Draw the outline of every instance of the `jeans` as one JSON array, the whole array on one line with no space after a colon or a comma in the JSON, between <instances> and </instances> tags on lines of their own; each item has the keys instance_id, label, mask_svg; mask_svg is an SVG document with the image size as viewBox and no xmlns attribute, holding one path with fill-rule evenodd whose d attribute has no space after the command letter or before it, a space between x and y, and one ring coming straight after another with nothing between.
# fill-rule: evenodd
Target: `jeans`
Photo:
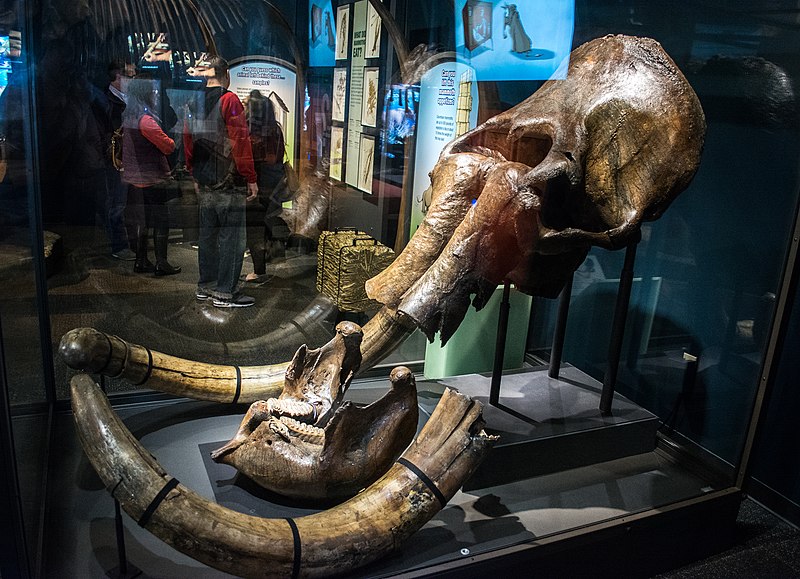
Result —
<instances>
[{"instance_id":1,"label":"jeans","mask_svg":"<svg viewBox=\"0 0 800 579\"><path fill-rule=\"evenodd\" d=\"M219 190L211 190L201 186L198 196L199 214L199 231L198 248L199 276L198 287L211 292L216 297L230 299L237 291L246 247L245 206L246 195L243 189Z\"/></svg>"},{"instance_id":2,"label":"jeans","mask_svg":"<svg viewBox=\"0 0 800 579\"><path fill-rule=\"evenodd\" d=\"M111 246L112 254L129 247L128 235L125 226L125 215L127 200L128 184L122 182L118 171L113 168L106 168L107 188L106 194L105 223Z\"/></svg>"}]
</instances>

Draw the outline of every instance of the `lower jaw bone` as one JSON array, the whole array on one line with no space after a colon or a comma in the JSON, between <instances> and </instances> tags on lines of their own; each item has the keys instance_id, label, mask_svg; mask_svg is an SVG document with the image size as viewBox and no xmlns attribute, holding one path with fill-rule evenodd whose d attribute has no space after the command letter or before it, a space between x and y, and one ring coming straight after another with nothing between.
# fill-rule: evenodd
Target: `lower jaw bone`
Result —
<instances>
[{"instance_id":1,"label":"lower jaw bone","mask_svg":"<svg viewBox=\"0 0 800 579\"><path fill-rule=\"evenodd\" d=\"M326 511L292 520L259 518L232 511L209 501L174 480L133 436L113 411L105 395L89 376L82 374L72 378L72 404L77 430L85 452L103 482L127 513L155 535L185 554L222 571L246 577L289 576L299 566L299 575L305 577L325 577L345 574L389 553L430 519L444 506L434 492L407 466L396 462L382 478L355 497ZM449 500L478 465L495 440L481 431L480 404L461 394L447 390L417 439L401 457L424 473L445 501ZM146 520L142 517L167 484L174 485ZM301 545L294 543L297 535Z\"/></svg>"},{"instance_id":2,"label":"lower jaw bone","mask_svg":"<svg viewBox=\"0 0 800 579\"><path fill-rule=\"evenodd\" d=\"M264 488L285 496L307 500L349 498L376 480L386 471L413 439L418 423L418 409L414 376L406 367L396 367L390 375L392 388L381 398L366 407L358 407L349 402L342 404L334 413L324 429L286 416L258 415L264 403L254 403L242 423L248 426L255 417L259 423L256 427L242 429L233 440L212 454L212 459L232 466Z\"/></svg>"}]
</instances>

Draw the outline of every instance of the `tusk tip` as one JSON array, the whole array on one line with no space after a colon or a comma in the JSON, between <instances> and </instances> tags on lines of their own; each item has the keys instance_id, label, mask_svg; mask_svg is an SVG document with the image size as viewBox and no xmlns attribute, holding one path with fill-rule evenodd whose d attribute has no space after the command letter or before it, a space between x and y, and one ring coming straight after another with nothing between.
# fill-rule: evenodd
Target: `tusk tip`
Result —
<instances>
[{"instance_id":1,"label":"tusk tip","mask_svg":"<svg viewBox=\"0 0 800 579\"><path fill-rule=\"evenodd\" d=\"M93 371L104 365L109 354L109 344L104 334L92 328L78 328L67 332L62 338L58 350L60 356L65 363L73 369Z\"/></svg>"}]
</instances>

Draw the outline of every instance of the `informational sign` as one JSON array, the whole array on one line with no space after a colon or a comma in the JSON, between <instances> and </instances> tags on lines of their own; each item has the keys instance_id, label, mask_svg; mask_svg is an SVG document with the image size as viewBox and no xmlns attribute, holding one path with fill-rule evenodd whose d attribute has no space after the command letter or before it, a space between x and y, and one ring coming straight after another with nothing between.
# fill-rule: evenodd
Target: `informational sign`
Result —
<instances>
[{"instance_id":1,"label":"informational sign","mask_svg":"<svg viewBox=\"0 0 800 579\"><path fill-rule=\"evenodd\" d=\"M309 0L309 66L315 67L334 66L335 62L336 32L335 25L335 17L332 7L331 0Z\"/></svg>"},{"instance_id":2,"label":"informational sign","mask_svg":"<svg viewBox=\"0 0 800 579\"><path fill-rule=\"evenodd\" d=\"M521 80L544 80L552 78L565 78L573 39L575 11L574 0L529 0L515 4L503 2L498 3L482 0L456 0L455 43L459 60L474 67L478 81Z\"/></svg>"},{"instance_id":3,"label":"informational sign","mask_svg":"<svg viewBox=\"0 0 800 579\"><path fill-rule=\"evenodd\" d=\"M261 57L257 59L239 59L231 63L230 74L231 81L229 90L236 93L240 100L244 103L253 91L257 91L272 102L276 118L283 128L288 158L293 160L295 152L296 98L296 75L293 68L286 62L276 59Z\"/></svg>"},{"instance_id":4,"label":"informational sign","mask_svg":"<svg viewBox=\"0 0 800 579\"><path fill-rule=\"evenodd\" d=\"M462 63L448 62L438 65L427 72L421 81L418 116L418 125L427 129L418 131L416 142L416 148L410 235L414 233L421 222L430 203L430 182L429 173L436 163L443 148L456 137L476 126L478 106L477 85L474 71Z\"/></svg>"},{"instance_id":5,"label":"informational sign","mask_svg":"<svg viewBox=\"0 0 800 579\"><path fill-rule=\"evenodd\" d=\"M364 84L365 52L367 21L367 8L368 0L360 0L352 5L350 24L353 34L350 64L350 84L348 108L347 137L347 160L345 170L345 182L353 187L361 188L360 157L362 129L362 113L364 93Z\"/></svg>"}]
</instances>

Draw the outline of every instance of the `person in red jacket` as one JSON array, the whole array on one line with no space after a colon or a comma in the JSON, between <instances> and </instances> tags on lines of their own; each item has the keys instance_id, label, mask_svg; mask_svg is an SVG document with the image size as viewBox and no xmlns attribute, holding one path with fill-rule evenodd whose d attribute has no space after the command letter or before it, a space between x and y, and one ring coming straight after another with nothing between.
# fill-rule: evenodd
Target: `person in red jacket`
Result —
<instances>
[{"instance_id":1,"label":"person in red jacket","mask_svg":"<svg viewBox=\"0 0 800 579\"><path fill-rule=\"evenodd\" d=\"M207 68L209 72L202 100L187 119L184 137L186 165L195 180L198 197L200 229L198 243L199 278L196 293L197 300L211 299L215 307L246 307L254 304L255 299L239 292L239 281L246 247L245 202L256 198L258 193L257 179L243 106L236 94L227 90L230 83L227 61L216 56L209 60Z\"/></svg>"},{"instance_id":2,"label":"person in red jacket","mask_svg":"<svg viewBox=\"0 0 800 579\"><path fill-rule=\"evenodd\" d=\"M123 135L122 160L124 181L129 184L128 199L129 208L134 217L136 236L136 257L133 270L138 273L154 272L156 276L172 275L180 272L182 268L172 266L167 260L169 228L169 210L166 204L170 192L166 189L171 177L169 164L166 156L174 151L175 143L162 129L157 112L158 107L159 83L145 76L137 76L128 84L127 105L122 117ZM147 229L153 227L154 250L156 261L154 266L147 257Z\"/></svg>"}]
</instances>

